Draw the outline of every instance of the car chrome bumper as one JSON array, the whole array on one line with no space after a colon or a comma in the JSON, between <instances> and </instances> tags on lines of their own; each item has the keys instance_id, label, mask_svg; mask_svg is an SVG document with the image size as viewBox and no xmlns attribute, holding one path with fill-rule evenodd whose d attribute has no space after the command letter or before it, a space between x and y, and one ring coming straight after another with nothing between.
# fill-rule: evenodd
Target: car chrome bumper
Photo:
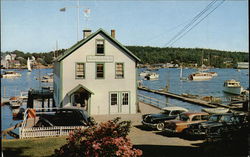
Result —
<instances>
[{"instance_id":1,"label":"car chrome bumper","mask_svg":"<svg viewBox=\"0 0 250 157\"><path fill-rule=\"evenodd\" d=\"M143 121L141 122L144 126L145 125L152 128L156 128L157 124L147 123Z\"/></svg>"},{"instance_id":2,"label":"car chrome bumper","mask_svg":"<svg viewBox=\"0 0 250 157\"><path fill-rule=\"evenodd\" d=\"M177 131L175 130L170 129L166 128L164 128L164 131L172 133L177 133Z\"/></svg>"},{"instance_id":3,"label":"car chrome bumper","mask_svg":"<svg viewBox=\"0 0 250 157\"><path fill-rule=\"evenodd\" d=\"M202 136L206 134L206 133L202 131L202 132L198 130L191 130L193 131L189 131L188 134L193 135L201 135Z\"/></svg>"}]
</instances>

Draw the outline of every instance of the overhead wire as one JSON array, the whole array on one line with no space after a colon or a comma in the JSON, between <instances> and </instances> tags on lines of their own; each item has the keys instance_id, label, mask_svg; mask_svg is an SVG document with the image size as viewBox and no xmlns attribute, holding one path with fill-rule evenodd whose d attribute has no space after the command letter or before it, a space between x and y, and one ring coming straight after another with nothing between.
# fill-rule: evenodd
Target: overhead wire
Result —
<instances>
[{"instance_id":1,"label":"overhead wire","mask_svg":"<svg viewBox=\"0 0 250 157\"><path fill-rule=\"evenodd\" d=\"M187 30L189 26L190 26L203 15L206 11L210 9L217 0L214 0L208 4L205 8L192 19L186 26L177 33L174 37L170 39L168 43L164 45L168 45L169 44L174 40L185 31Z\"/></svg>"},{"instance_id":2,"label":"overhead wire","mask_svg":"<svg viewBox=\"0 0 250 157\"><path fill-rule=\"evenodd\" d=\"M182 29L172 38L163 46L167 46L178 38L179 38L180 35L184 33L185 33L186 30L191 26L198 20L199 20L199 18L203 16L207 11L211 9L218 0L214 0L208 4L205 8L192 19L186 26Z\"/></svg>"},{"instance_id":3,"label":"overhead wire","mask_svg":"<svg viewBox=\"0 0 250 157\"><path fill-rule=\"evenodd\" d=\"M222 0L221 3L220 3L216 6L215 7L214 9L213 9L199 21L195 24L188 30L185 32L183 33L185 34L183 34L176 39L177 40L172 41L171 45L169 46L171 46L177 41L180 39L190 31L201 22L215 10L226 0Z\"/></svg>"}]
</instances>

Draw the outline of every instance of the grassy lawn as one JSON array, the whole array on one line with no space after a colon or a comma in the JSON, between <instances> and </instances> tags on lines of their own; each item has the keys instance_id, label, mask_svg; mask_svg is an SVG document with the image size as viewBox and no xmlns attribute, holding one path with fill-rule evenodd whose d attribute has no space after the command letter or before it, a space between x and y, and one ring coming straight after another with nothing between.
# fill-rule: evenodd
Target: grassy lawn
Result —
<instances>
[{"instance_id":1,"label":"grassy lawn","mask_svg":"<svg viewBox=\"0 0 250 157\"><path fill-rule=\"evenodd\" d=\"M16 157L20 156L25 157L46 157L50 156L54 154L54 150L59 148L66 143L66 137L50 137L46 138L39 138L23 139L19 139L7 140L3 139L2 142L2 150L4 154L4 157Z\"/></svg>"}]
</instances>

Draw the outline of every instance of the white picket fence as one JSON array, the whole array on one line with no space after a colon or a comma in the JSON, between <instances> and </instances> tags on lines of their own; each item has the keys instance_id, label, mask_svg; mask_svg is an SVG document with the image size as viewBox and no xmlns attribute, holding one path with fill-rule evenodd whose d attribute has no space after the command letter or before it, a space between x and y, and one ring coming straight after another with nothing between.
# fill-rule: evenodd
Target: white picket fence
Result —
<instances>
[{"instance_id":1,"label":"white picket fence","mask_svg":"<svg viewBox=\"0 0 250 157\"><path fill-rule=\"evenodd\" d=\"M74 130L75 129L80 129L78 128L85 129L88 127L86 126L62 126L44 127L26 127L27 125L28 114L28 110L27 108L24 114L24 119L22 125L19 129L19 138L21 139L25 138L42 137L47 137L60 136L64 136L69 134L69 132ZM36 108L37 113L47 113L48 108ZM49 108L50 110L54 109L58 109L56 108ZM46 111L43 111L44 110Z\"/></svg>"},{"instance_id":2,"label":"white picket fence","mask_svg":"<svg viewBox=\"0 0 250 157\"><path fill-rule=\"evenodd\" d=\"M42 137L47 137L60 136L64 136L69 134L69 132L74 130L75 129L80 129L78 128L84 129L88 127L84 126L55 126L53 127L40 127L24 128L20 128L19 133L20 140L21 139L25 138Z\"/></svg>"}]
</instances>

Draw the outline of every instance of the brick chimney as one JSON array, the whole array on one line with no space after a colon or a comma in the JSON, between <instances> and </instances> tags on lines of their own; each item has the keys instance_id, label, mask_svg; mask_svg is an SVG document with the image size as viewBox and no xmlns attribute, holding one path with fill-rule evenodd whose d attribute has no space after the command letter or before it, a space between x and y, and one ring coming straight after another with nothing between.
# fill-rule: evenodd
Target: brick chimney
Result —
<instances>
[{"instance_id":1,"label":"brick chimney","mask_svg":"<svg viewBox=\"0 0 250 157\"><path fill-rule=\"evenodd\" d=\"M115 30L113 28L111 31L111 37L115 38Z\"/></svg>"},{"instance_id":2,"label":"brick chimney","mask_svg":"<svg viewBox=\"0 0 250 157\"><path fill-rule=\"evenodd\" d=\"M83 30L83 39L87 38L91 33L91 30Z\"/></svg>"}]
</instances>

